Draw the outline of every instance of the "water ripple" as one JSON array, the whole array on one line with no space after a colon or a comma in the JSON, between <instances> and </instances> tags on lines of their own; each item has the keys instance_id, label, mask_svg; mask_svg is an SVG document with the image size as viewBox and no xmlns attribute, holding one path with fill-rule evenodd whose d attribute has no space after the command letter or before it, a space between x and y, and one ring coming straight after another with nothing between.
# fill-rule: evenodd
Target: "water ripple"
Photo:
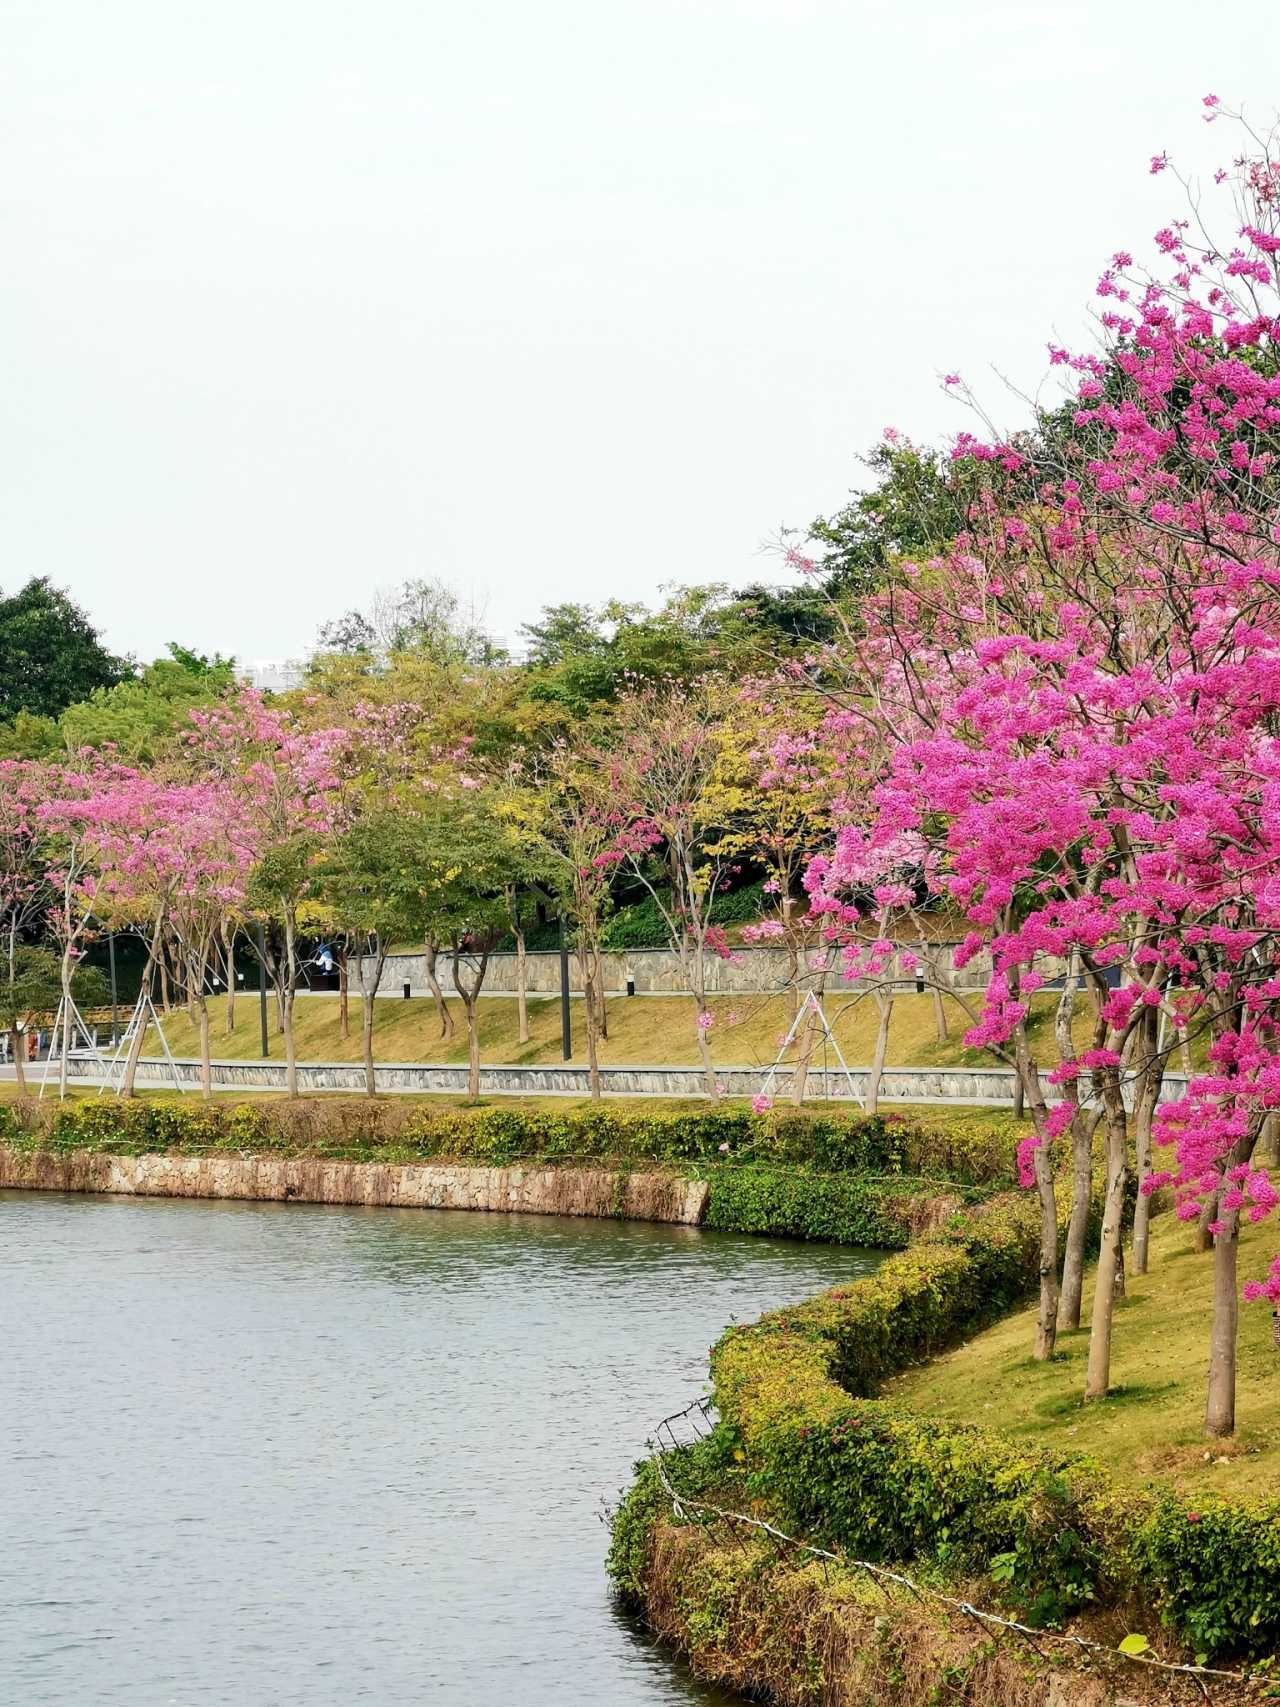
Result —
<instances>
[{"instance_id":1,"label":"water ripple","mask_svg":"<svg viewBox=\"0 0 1280 1707\"><path fill-rule=\"evenodd\" d=\"M717 1701L613 1611L601 1567L600 1499L616 1495L652 1421L703 1388L707 1348L725 1325L868 1268L866 1254L673 1228L544 1217L122 1199L0 1193L6 1367L0 1407L0 1700L30 1707L408 1707L645 1707Z\"/></svg>"}]
</instances>

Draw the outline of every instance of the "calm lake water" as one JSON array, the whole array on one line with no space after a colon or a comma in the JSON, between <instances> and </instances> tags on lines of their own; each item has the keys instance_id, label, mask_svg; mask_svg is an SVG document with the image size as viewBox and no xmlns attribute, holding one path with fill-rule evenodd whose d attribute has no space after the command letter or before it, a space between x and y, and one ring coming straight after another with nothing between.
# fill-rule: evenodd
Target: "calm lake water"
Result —
<instances>
[{"instance_id":1,"label":"calm lake water","mask_svg":"<svg viewBox=\"0 0 1280 1707\"><path fill-rule=\"evenodd\" d=\"M726 1325L872 1267L871 1254L638 1224L521 1216L124 1199L0 1193L0 1290L4 1361L0 1400L0 1702L30 1707L324 1707L354 1703L443 1707L643 1707L724 1700L689 1679L612 1607L603 1571L602 1499L614 1499L654 1422L704 1389L707 1347Z\"/></svg>"}]
</instances>

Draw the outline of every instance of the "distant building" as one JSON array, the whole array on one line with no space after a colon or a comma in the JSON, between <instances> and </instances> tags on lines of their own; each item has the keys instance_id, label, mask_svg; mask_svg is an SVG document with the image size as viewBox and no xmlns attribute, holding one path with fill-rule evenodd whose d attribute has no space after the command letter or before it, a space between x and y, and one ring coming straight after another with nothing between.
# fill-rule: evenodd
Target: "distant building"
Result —
<instances>
[{"instance_id":1,"label":"distant building","mask_svg":"<svg viewBox=\"0 0 1280 1707\"><path fill-rule=\"evenodd\" d=\"M297 658L255 659L242 666L239 672L240 680L253 688L263 691L285 691L298 687L302 683L307 658Z\"/></svg>"}]
</instances>

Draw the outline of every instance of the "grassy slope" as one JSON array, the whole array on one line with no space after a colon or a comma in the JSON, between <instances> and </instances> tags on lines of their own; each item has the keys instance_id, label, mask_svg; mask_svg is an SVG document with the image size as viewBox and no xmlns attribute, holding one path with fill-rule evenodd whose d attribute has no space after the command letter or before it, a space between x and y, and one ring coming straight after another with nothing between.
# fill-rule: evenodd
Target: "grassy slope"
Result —
<instances>
[{"instance_id":1,"label":"grassy slope","mask_svg":"<svg viewBox=\"0 0 1280 1707\"><path fill-rule=\"evenodd\" d=\"M604 1064L657 1064L697 1062L693 1002L683 997L617 997L608 1001L609 1038L600 1051ZM714 998L711 1038L714 1059L728 1066L773 1063L791 1022L791 1009L784 995ZM464 1018L460 1003L451 1002L458 1031L451 1045L441 1040L433 1003L427 999L380 998L376 1007L375 1056L387 1062L462 1062L467 1058ZM909 994L896 1000L891 1027L889 1062L898 1065L997 1065L985 1052L966 1049L960 1040L970 1021L956 1003L948 1003L949 1039L938 1042L931 998ZM530 998L530 1042L518 1043L516 1003L512 998L481 1000L481 1054L484 1061L509 1064L557 1064L561 1059L559 999ZM351 1005L351 1037L339 1038L337 996L305 996L298 1000L295 1022L300 1060L358 1061L361 1057L358 1004ZM842 993L830 997L825 1006L837 1042L850 1066L866 1065L871 1059L877 1020L874 1004ZM211 1003L212 1050L215 1058L257 1058L260 1048L256 999L242 997L237 1006L237 1027L230 1037L224 1034L222 1002ZM196 1033L183 1010L175 1010L164 1022L173 1053L192 1057L198 1053ZM574 1062L585 1061L585 1024L581 1001L572 1003ZM1043 1045L1050 1045L1053 998L1047 998L1037 1029ZM271 1056L283 1057L272 1017ZM821 1041L814 1058L815 1067L824 1064ZM827 1050L827 1065L838 1066L834 1052Z\"/></svg>"},{"instance_id":2,"label":"grassy slope","mask_svg":"<svg viewBox=\"0 0 1280 1707\"><path fill-rule=\"evenodd\" d=\"M1228 1496L1280 1491L1280 1352L1273 1343L1271 1318L1265 1305L1241 1304L1237 1439L1209 1447L1201 1434L1211 1293L1211 1258L1194 1252L1188 1227L1169 1214L1153 1223L1150 1273L1129 1277L1127 1298L1118 1306L1112 1360L1113 1394L1103 1404L1082 1405L1088 1327L1059 1338L1059 1356L1050 1364L1036 1364L1028 1355L1034 1336L1034 1309L1007 1318L960 1349L893 1380L885 1395L917 1411L973 1422L1033 1443L1080 1450L1095 1455L1124 1479L1173 1479L1190 1494L1217 1490ZM1241 1279L1260 1276L1280 1246L1280 1217L1241 1231ZM1084 1298L1086 1323L1093 1293L1090 1285Z\"/></svg>"}]
</instances>

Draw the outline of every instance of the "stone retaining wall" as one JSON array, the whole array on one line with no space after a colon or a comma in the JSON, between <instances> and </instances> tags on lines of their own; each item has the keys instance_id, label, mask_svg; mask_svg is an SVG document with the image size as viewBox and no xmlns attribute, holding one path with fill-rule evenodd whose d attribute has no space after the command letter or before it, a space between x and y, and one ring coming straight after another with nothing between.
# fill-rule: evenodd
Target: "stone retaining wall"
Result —
<instances>
[{"instance_id":1,"label":"stone retaining wall","mask_svg":"<svg viewBox=\"0 0 1280 1707\"><path fill-rule=\"evenodd\" d=\"M704 1219L709 1189L707 1183L659 1173L630 1173L606 1169L509 1167L505 1168L439 1164L384 1164L253 1156L114 1155L83 1151L61 1153L13 1151L0 1146L0 1188L156 1196L513 1212L627 1219L697 1225Z\"/></svg>"},{"instance_id":2,"label":"stone retaining wall","mask_svg":"<svg viewBox=\"0 0 1280 1707\"><path fill-rule=\"evenodd\" d=\"M712 956L708 967L708 991L712 994L761 994L788 989L788 955L777 947L764 946L737 950L728 960ZM634 976L637 995L687 994L677 956L666 949L650 949L605 953L600 957L606 994L625 994L628 973ZM405 982L414 996L430 994L422 953L389 955L378 990L384 995L402 995ZM939 980L956 989L984 989L990 973L989 955L978 954L959 972L952 965L956 943L939 944L932 950ZM537 951L526 955L526 987L530 994L555 995L560 989L560 964L557 952ZM517 957L512 953L499 953L490 957L484 985L486 995L513 994L516 989ZM451 959L442 953L437 960L437 976L447 995L455 991ZM581 974L574 955L569 957L570 991L581 993ZM858 990L863 985L829 976L828 987L833 992ZM897 986L904 993L916 989L914 978L904 977ZM804 988L814 979L802 969L798 981ZM1049 966L1046 973L1052 983L1054 968Z\"/></svg>"}]
</instances>

